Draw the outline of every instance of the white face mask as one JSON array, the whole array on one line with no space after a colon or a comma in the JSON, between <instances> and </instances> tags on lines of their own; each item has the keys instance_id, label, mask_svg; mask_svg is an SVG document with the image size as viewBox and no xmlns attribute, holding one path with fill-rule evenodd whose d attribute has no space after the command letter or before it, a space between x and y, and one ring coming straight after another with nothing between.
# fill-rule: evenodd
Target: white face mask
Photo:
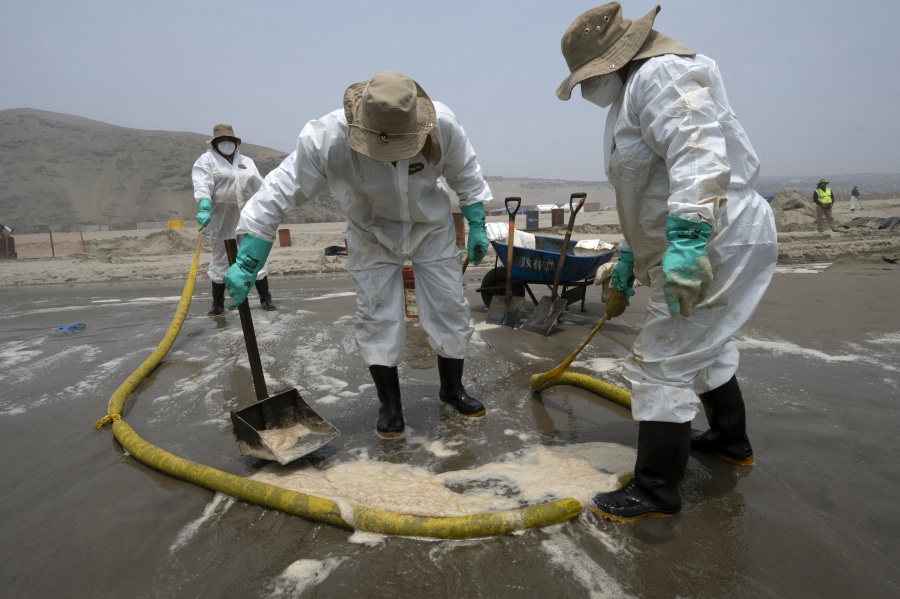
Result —
<instances>
[{"instance_id":1,"label":"white face mask","mask_svg":"<svg viewBox=\"0 0 900 599\"><path fill-rule=\"evenodd\" d=\"M216 144L216 147L219 153L226 157L233 155L237 147L235 143L231 141L221 141Z\"/></svg>"},{"instance_id":2,"label":"white face mask","mask_svg":"<svg viewBox=\"0 0 900 599\"><path fill-rule=\"evenodd\" d=\"M581 92L584 99L602 108L609 107L621 93L624 87L619 74L615 72L596 77L594 77L581 82Z\"/></svg>"}]
</instances>

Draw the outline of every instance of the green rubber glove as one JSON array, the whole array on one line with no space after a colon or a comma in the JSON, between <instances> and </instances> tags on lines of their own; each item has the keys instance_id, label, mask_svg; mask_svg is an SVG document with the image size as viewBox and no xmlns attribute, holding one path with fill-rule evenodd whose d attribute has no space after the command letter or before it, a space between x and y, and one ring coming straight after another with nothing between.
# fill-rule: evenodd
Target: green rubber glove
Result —
<instances>
[{"instance_id":1,"label":"green rubber glove","mask_svg":"<svg viewBox=\"0 0 900 599\"><path fill-rule=\"evenodd\" d=\"M625 305L629 307L630 303L629 298L635 294L634 287L635 278L633 273L634 269L634 258L632 250L628 247L619 249L619 258L617 263L613 270L610 282L612 286L625 294Z\"/></svg>"},{"instance_id":2,"label":"green rubber glove","mask_svg":"<svg viewBox=\"0 0 900 599\"><path fill-rule=\"evenodd\" d=\"M198 203L199 207L196 219L198 225L198 232L207 226L211 219L211 200L208 198L201 198Z\"/></svg>"},{"instance_id":3,"label":"green rubber glove","mask_svg":"<svg viewBox=\"0 0 900 599\"><path fill-rule=\"evenodd\" d=\"M465 206L460 206L460 210L466 219L469 225L469 233L467 241L467 254L470 262L476 266L481 262L486 255L489 243L485 225L485 211L483 203L479 202L474 204Z\"/></svg>"},{"instance_id":4,"label":"green rubber glove","mask_svg":"<svg viewBox=\"0 0 900 599\"><path fill-rule=\"evenodd\" d=\"M245 301L249 291L255 283L257 274L265 264L273 243L248 234L244 236L238 249L235 264L230 266L223 280L229 294L234 300L229 306L230 310L237 308Z\"/></svg>"},{"instance_id":5,"label":"green rubber glove","mask_svg":"<svg viewBox=\"0 0 900 599\"><path fill-rule=\"evenodd\" d=\"M712 229L710 223L689 220L669 214L666 223L666 235L669 242L669 246L662 260L662 270L664 275L663 290L670 314L674 318L691 315L695 306L707 298L712 285L713 275L706 248Z\"/></svg>"}]
</instances>

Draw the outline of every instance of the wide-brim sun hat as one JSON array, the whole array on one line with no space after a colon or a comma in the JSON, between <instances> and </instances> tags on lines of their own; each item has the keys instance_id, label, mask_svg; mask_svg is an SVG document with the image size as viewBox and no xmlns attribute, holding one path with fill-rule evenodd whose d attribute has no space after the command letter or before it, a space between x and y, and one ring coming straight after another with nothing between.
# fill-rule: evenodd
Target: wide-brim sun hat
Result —
<instances>
[{"instance_id":1,"label":"wide-brim sun hat","mask_svg":"<svg viewBox=\"0 0 900 599\"><path fill-rule=\"evenodd\" d=\"M569 100L573 88L584 80L614 72L629 62L637 53L649 35L656 16L660 9L658 5L640 19L633 21L623 18L621 6L618 2L612 2L586 11L573 21L562 37L561 49L570 72L556 90L557 96L563 100Z\"/></svg>"},{"instance_id":2,"label":"wide-brim sun hat","mask_svg":"<svg viewBox=\"0 0 900 599\"><path fill-rule=\"evenodd\" d=\"M212 144L221 138L229 138L234 140L236 144L241 145L241 139L235 136L233 128L230 124L220 123L214 126L213 135L212 139L208 140L206 144Z\"/></svg>"},{"instance_id":3,"label":"wide-brim sun hat","mask_svg":"<svg viewBox=\"0 0 900 599\"><path fill-rule=\"evenodd\" d=\"M349 142L352 149L380 162L391 162L411 158L421 152L426 153L429 164L436 164L440 157L440 147L433 132L436 124L436 114L434 104L419 84L402 74L394 71L382 71L377 73L368 81L356 83L348 87L344 94L344 109L349 128Z\"/></svg>"},{"instance_id":4,"label":"wide-brim sun hat","mask_svg":"<svg viewBox=\"0 0 900 599\"><path fill-rule=\"evenodd\" d=\"M569 100L574 87L585 80L617 71L632 61L670 54L685 56L696 56L694 51L670 37L651 28L660 9L658 5L638 21L622 19L620 3L612 2L585 12L576 19L565 32L561 42L562 52L570 70L570 74L555 91L561 100Z\"/></svg>"},{"instance_id":5,"label":"wide-brim sun hat","mask_svg":"<svg viewBox=\"0 0 900 599\"><path fill-rule=\"evenodd\" d=\"M827 184L830 182L824 179L820 179L817 184L818 185L823 184Z\"/></svg>"}]
</instances>

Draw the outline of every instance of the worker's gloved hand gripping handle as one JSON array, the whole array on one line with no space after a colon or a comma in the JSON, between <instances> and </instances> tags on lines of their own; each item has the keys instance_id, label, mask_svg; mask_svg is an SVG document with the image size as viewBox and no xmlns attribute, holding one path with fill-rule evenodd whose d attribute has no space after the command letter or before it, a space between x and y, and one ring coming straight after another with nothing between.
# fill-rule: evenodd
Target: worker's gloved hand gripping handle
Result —
<instances>
[{"instance_id":1,"label":"worker's gloved hand gripping handle","mask_svg":"<svg viewBox=\"0 0 900 599\"><path fill-rule=\"evenodd\" d=\"M690 316L695 306L707 298L712 285L713 275L706 248L708 241L712 234L712 228L709 223L702 221L693 221L669 214L666 223L666 234L669 246L662 260L662 270L664 275L663 290L671 317Z\"/></svg>"},{"instance_id":2,"label":"worker's gloved hand gripping handle","mask_svg":"<svg viewBox=\"0 0 900 599\"><path fill-rule=\"evenodd\" d=\"M486 254L488 246L488 239L485 224L485 211L483 203L479 202L471 205L460 206L460 210L466 219L469 225L469 233L467 243L467 255L470 262L476 266L482 261Z\"/></svg>"},{"instance_id":3,"label":"worker's gloved hand gripping handle","mask_svg":"<svg viewBox=\"0 0 900 599\"><path fill-rule=\"evenodd\" d=\"M255 284L257 274L263 267L271 250L273 243L248 234L243 237L239 247L235 263L230 266L223 280L229 294L234 300L228 309L236 309L246 298L251 287Z\"/></svg>"},{"instance_id":4,"label":"worker's gloved hand gripping handle","mask_svg":"<svg viewBox=\"0 0 900 599\"><path fill-rule=\"evenodd\" d=\"M628 304L628 298L625 292L613 286L610 291L609 296L605 306L605 313L607 317L614 318L622 315L624 312Z\"/></svg>"},{"instance_id":5,"label":"worker's gloved hand gripping handle","mask_svg":"<svg viewBox=\"0 0 900 599\"><path fill-rule=\"evenodd\" d=\"M208 198L201 198L198 203L198 212L196 217L196 221L198 224L198 232L207 226L211 219L211 200Z\"/></svg>"},{"instance_id":6,"label":"worker's gloved hand gripping handle","mask_svg":"<svg viewBox=\"0 0 900 599\"><path fill-rule=\"evenodd\" d=\"M612 287L624 293L626 306L630 305L629 298L635 294L634 287L635 278L633 273L634 269L634 258L632 250L627 247L620 247L618 261L612 272L610 283Z\"/></svg>"}]
</instances>

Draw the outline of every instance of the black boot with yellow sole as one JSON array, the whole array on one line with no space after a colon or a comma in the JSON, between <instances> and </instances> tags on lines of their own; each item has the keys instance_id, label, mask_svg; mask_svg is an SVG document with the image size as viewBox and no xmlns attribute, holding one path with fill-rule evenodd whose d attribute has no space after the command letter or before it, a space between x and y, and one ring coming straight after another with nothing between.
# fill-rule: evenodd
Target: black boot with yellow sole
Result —
<instances>
[{"instance_id":1,"label":"black boot with yellow sole","mask_svg":"<svg viewBox=\"0 0 900 599\"><path fill-rule=\"evenodd\" d=\"M633 478L618 490L593 496L589 506L592 511L606 519L627 522L653 517L663 517L677 514L681 509L681 500L677 486L684 476L689 456L690 432L690 423L679 423L644 421L639 423L638 451Z\"/></svg>"}]
</instances>

